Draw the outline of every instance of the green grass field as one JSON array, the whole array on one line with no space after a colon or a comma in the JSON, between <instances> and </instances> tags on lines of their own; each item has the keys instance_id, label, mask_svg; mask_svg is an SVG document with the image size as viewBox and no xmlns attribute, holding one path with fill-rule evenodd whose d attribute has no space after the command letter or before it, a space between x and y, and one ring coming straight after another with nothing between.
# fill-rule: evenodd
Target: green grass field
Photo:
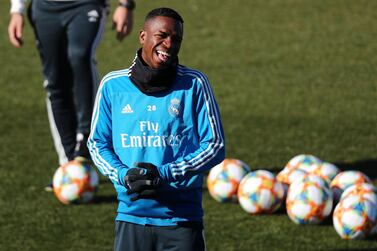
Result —
<instances>
[{"instance_id":1,"label":"green grass field","mask_svg":"<svg viewBox=\"0 0 377 251\"><path fill-rule=\"evenodd\" d=\"M210 0L138 0L133 33L122 43L116 42L109 18L106 31L97 52L98 66L101 76L112 70L128 67L138 46L138 32L146 12L155 7L166 6L176 8L185 18L185 34L180 56L180 63L201 70L207 74L212 84L221 110L227 142L226 156L243 160L253 169L279 171L295 154L310 153L343 169L357 169L365 172L373 179L377 179L377 24L377 0L234 0L230 1ZM9 1L1 1L0 6L0 162L0 250L112 250L114 219L117 205L112 185L103 177L97 199L89 205L63 206L53 195L43 191L43 187L51 178L58 164L48 125L39 59L36 51L30 24L25 25L25 44L23 49L15 49L8 43L7 32ZM284 210L272 215L249 216L236 204L219 204L204 190L205 224L208 251L228 250L377 250L377 237L356 241L342 241L333 228L331 219L320 225L310 226L299 226L290 221Z\"/></svg>"}]
</instances>

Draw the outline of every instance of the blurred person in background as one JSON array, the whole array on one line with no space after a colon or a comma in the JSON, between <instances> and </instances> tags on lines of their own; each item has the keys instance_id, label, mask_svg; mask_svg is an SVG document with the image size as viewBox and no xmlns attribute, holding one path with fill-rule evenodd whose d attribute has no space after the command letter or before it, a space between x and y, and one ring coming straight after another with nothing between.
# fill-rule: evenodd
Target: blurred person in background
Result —
<instances>
[{"instance_id":1,"label":"blurred person in background","mask_svg":"<svg viewBox=\"0 0 377 251\"><path fill-rule=\"evenodd\" d=\"M60 166L71 160L90 161L90 156L86 145L90 130L90 125L95 95L99 84L95 58L96 49L103 33L109 6L107 0L32 0L27 11L27 15L35 34L36 46L40 55L44 80L44 87L47 93L47 112L54 143L58 156ZM114 11L112 19L117 39L121 41L131 32L133 24L133 12L135 5L134 0L120 0ZM8 32L10 43L19 49L23 44L23 30L25 19L24 15L26 0L11 0L10 21L8 27ZM50 183L45 189L52 190L52 186Z\"/></svg>"}]
</instances>

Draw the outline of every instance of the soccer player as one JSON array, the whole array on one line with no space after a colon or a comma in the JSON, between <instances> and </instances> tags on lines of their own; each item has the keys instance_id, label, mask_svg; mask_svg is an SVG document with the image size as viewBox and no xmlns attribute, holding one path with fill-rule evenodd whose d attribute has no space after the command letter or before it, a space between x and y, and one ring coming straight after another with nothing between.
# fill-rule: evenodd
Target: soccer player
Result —
<instances>
[{"instance_id":1,"label":"soccer player","mask_svg":"<svg viewBox=\"0 0 377 251\"><path fill-rule=\"evenodd\" d=\"M84 160L91 158L90 157L86 144L90 130L91 116L93 110L94 98L98 88L99 82L97 74L95 59L95 51L102 35L108 9L105 0L72 0L68 1L50 0L33 0L28 10L28 16L33 28L37 42L37 48L41 57L44 79L44 86L47 92L47 109L50 126L55 146L59 159L60 166L74 158ZM115 10L113 17L113 22L117 32L117 37L120 41L131 32L133 21L133 10L136 3L132 0L120 0L119 4ZM11 0L11 17L8 28L9 41L16 47L22 47L25 0ZM48 185L47 189L51 189Z\"/></svg>"},{"instance_id":2,"label":"soccer player","mask_svg":"<svg viewBox=\"0 0 377 251\"><path fill-rule=\"evenodd\" d=\"M144 26L139 35L140 47L130 68L109 73L103 78L98 91L92 118L92 125L88 146L93 160L100 172L112 181L117 192L119 204L117 212L114 250L188 250L205 250L203 224L202 195L203 173L224 159L224 135L218 107L207 77L199 71L178 64L178 55L183 37L183 19L175 10L168 8L158 8L149 12L145 19Z\"/></svg>"}]
</instances>

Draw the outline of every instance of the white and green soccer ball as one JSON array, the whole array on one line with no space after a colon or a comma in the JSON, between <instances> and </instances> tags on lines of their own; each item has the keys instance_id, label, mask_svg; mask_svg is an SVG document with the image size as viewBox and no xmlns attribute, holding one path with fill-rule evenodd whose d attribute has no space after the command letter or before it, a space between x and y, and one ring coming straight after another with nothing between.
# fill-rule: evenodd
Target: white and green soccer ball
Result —
<instances>
[{"instance_id":1,"label":"white and green soccer ball","mask_svg":"<svg viewBox=\"0 0 377 251\"><path fill-rule=\"evenodd\" d=\"M247 212L251 214L273 213L281 206L284 198L284 189L283 184L276 179L273 173L266 170L257 170L252 172L251 172L243 178L239 186L238 193L238 200L241 207Z\"/></svg>"},{"instance_id":2,"label":"white and green soccer ball","mask_svg":"<svg viewBox=\"0 0 377 251\"><path fill-rule=\"evenodd\" d=\"M58 200L64 204L88 203L93 199L98 189L99 182L99 178L95 170L92 166L87 163L74 160L59 167L56 171L53 177L53 189L54 193Z\"/></svg>"},{"instance_id":3,"label":"white and green soccer ball","mask_svg":"<svg viewBox=\"0 0 377 251\"><path fill-rule=\"evenodd\" d=\"M239 184L242 179L246 174L250 172L250 168L243 161L236 159L227 158L222 162L211 169L208 175L207 180L207 187L210 194L216 201L223 202L237 202L237 193Z\"/></svg>"}]
</instances>

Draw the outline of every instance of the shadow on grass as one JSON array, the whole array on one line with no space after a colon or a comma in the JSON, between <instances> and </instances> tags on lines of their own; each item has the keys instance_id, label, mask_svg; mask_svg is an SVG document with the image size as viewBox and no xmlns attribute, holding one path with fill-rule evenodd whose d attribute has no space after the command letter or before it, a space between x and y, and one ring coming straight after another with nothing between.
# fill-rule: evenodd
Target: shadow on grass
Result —
<instances>
[{"instance_id":1,"label":"shadow on grass","mask_svg":"<svg viewBox=\"0 0 377 251\"><path fill-rule=\"evenodd\" d=\"M102 204L115 203L119 202L117 200L117 198L115 194L113 195L97 195L93 200L91 203L92 204Z\"/></svg>"},{"instance_id":2,"label":"shadow on grass","mask_svg":"<svg viewBox=\"0 0 377 251\"><path fill-rule=\"evenodd\" d=\"M285 200L278 209L274 212L271 214L278 215L287 215L287 212Z\"/></svg>"},{"instance_id":3,"label":"shadow on grass","mask_svg":"<svg viewBox=\"0 0 377 251\"><path fill-rule=\"evenodd\" d=\"M334 163L337 167L343 171L352 170L357 170L362 172L366 174L369 178L373 179L377 179L377 159L368 159L364 160L360 160L353 162L349 163L341 162Z\"/></svg>"}]
</instances>

